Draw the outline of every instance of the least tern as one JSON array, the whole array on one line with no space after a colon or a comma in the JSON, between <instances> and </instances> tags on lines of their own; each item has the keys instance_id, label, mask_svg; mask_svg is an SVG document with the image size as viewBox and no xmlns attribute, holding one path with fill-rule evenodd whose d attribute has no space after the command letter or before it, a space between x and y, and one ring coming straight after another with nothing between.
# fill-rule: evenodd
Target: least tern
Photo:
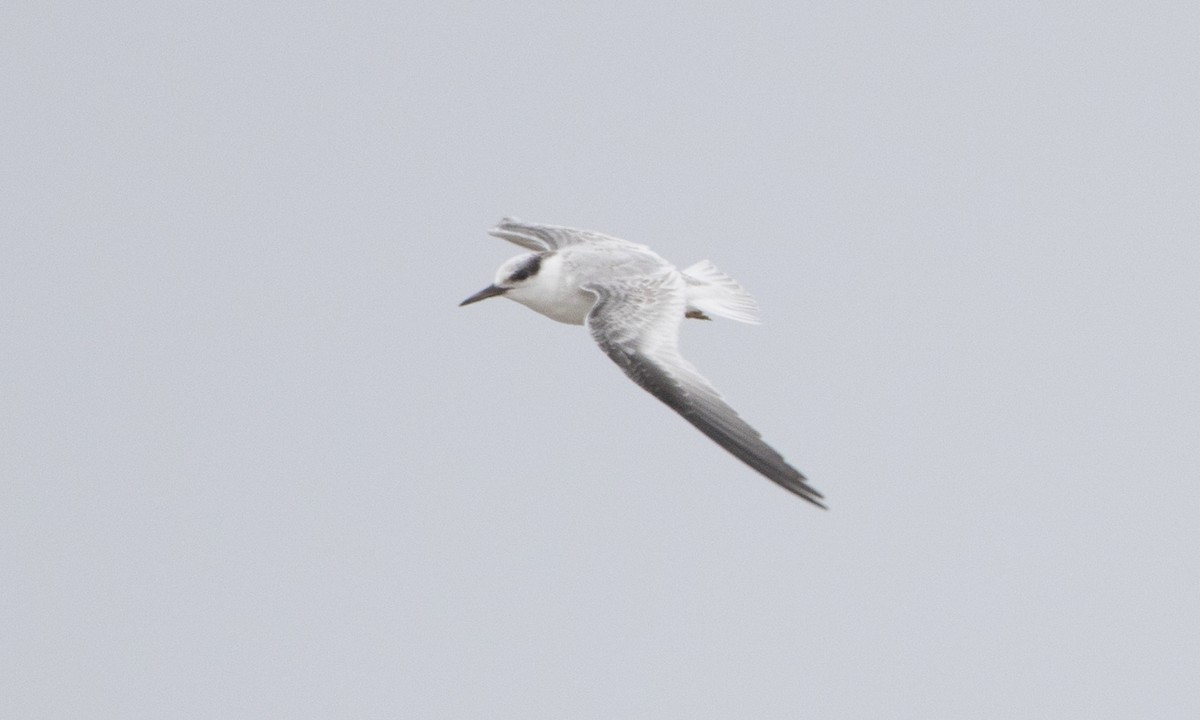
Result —
<instances>
[{"instance_id":1,"label":"least tern","mask_svg":"<svg viewBox=\"0 0 1200 720\"><path fill-rule=\"evenodd\" d=\"M460 307L493 297L507 297L559 322L587 326L600 348L634 381L747 465L787 490L824 509L820 493L728 405L706 379L680 355L678 347L679 328L685 318L710 319L710 315L756 324L757 304L738 283L704 260L681 271L645 246L595 232L550 225L526 223L507 217L489 233L531 251L502 263L492 284L461 302Z\"/></svg>"}]
</instances>

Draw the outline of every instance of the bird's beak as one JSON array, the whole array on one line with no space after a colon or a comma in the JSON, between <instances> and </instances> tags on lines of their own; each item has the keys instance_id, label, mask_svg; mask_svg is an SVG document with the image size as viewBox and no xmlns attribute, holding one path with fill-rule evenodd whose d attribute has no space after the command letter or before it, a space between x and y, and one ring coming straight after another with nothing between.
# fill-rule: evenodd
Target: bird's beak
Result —
<instances>
[{"instance_id":1,"label":"bird's beak","mask_svg":"<svg viewBox=\"0 0 1200 720\"><path fill-rule=\"evenodd\" d=\"M503 294L507 292L507 288L500 287L493 284L472 295L460 303L460 307L481 301L485 299Z\"/></svg>"}]
</instances>

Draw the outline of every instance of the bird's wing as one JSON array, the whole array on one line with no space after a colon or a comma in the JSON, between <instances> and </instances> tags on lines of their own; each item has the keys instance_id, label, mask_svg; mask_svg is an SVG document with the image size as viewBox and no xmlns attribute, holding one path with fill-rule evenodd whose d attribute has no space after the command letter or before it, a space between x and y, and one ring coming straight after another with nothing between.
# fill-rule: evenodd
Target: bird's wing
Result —
<instances>
[{"instance_id":1,"label":"bird's wing","mask_svg":"<svg viewBox=\"0 0 1200 720\"><path fill-rule=\"evenodd\" d=\"M508 241L535 252L553 251L567 246L599 241L622 244L627 243L625 241L595 232L558 226L523 222L514 218L504 218L500 223L489 231L491 235Z\"/></svg>"},{"instance_id":2,"label":"bird's wing","mask_svg":"<svg viewBox=\"0 0 1200 720\"><path fill-rule=\"evenodd\" d=\"M583 288L597 295L598 300L588 316L587 322L594 339L611 359L636 383L659 399L736 457L769 479L802 498L822 508L821 493L808 485L804 476L761 439L760 434L738 416L710 384L678 351L678 332L685 313L684 279L672 269L653 275L584 284Z\"/></svg>"}]
</instances>

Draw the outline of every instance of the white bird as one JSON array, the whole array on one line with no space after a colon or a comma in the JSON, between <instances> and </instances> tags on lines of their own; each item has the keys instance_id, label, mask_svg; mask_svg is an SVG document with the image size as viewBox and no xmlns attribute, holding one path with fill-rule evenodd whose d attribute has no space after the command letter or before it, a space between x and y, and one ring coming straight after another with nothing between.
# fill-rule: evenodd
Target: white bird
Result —
<instances>
[{"instance_id":1,"label":"white bird","mask_svg":"<svg viewBox=\"0 0 1200 720\"><path fill-rule=\"evenodd\" d=\"M460 307L495 296L507 297L559 322L581 325L586 323L599 346L633 381L665 403L726 450L769 479L802 498L822 508L821 495L722 399L710 383L678 352L679 327L685 318L709 319L708 314L756 324L757 303L732 279L704 260L681 271L647 247L599 233L551 225L531 224L507 217L489 233L532 251L502 263L491 285L461 302Z\"/></svg>"}]
</instances>

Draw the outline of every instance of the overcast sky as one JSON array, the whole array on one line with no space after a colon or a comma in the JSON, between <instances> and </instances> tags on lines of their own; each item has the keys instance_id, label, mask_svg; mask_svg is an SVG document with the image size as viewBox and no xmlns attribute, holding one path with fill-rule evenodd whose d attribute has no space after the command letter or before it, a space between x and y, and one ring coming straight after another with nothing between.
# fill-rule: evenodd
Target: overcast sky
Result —
<instances>
[{"instance_id":1,"label":"overcast sky","mask_svg":"<svg viewBox=\"0 0 1200 720\"><path fill-rule=\"evenodd\" d=\"M6 3L0 14L0 713L7 718L1070 718L1200 718L1200 10L1195 3L401 3ZM823 513L761 478L627 380L579 328L555 323L504 299L458 309L517 248L485 234L504 215L598 230L647 244L680 266L707 258L739 280L761 303L765 325L688 322L683 349L738 410L828 497Z\"/></svg>"}]
</instances>

